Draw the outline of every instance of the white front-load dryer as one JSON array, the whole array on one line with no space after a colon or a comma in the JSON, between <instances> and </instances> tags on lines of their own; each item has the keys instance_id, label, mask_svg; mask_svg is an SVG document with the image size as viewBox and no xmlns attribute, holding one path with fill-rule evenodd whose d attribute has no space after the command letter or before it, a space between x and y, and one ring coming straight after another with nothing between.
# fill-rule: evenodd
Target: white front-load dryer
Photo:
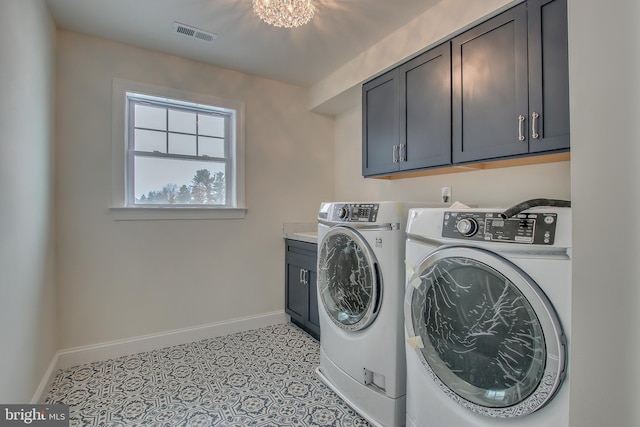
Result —
<instances>
[{"instance_id":1,"label":"white front-load dryer","mask_svg":"<svg viewBox=\"0 0 640 427\"><path fill-rule=\"evenodd\" d=\"M403 426L405 422L405 385L406 377L403 335L403 317L405 228L408 208L418 205L398 202L322 203L318 219L318 294L321 334L320 366L316 370L321 379L348 404L373 425L389 427Z\"/></svg>"},{"instance_id":2,"label":"white front-load dryer","mask_svg":"<svg viewBox=\"0 0 640 427\"><path fill-rule=\"evenodd\" d=\"M568 427L569 379L567 361L571 311L571 208L530 208L510 218L503 218L501 209L418 209L410 211L407 227L406 255L407 277L404 307L407 368L407 427L496 427Z\"/></svg>"}]
</instances>

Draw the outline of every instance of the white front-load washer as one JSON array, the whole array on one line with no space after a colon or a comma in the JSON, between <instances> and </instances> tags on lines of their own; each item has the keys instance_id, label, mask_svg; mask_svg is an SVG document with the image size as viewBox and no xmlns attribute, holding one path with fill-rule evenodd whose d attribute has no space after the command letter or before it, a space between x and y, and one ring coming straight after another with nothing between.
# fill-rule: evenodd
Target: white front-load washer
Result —
<instances>
[{"instance_id":1,"label":"white front-load washer","mask_svg":"<svg viewBox=\"0 0 640 427\"><path fill-rule=\"evenodd\" d=\"M398 202L322 203L318 218L318 271L317 280L321 335L320 365L317 370L318 376L348 404L373 425L389 427L405 425L405 384L406 380L403 325L403 317L405 226L409 208L418 205Z\"/></svg>"},{"instance_id":2,"label":"white front-load washer","mask_svg":"<svg viewBox=\"0 0 640 427\"><path fill-rule=\"evenodd\" d=\"M567 357L571 312L571 208L530 208L505 219L501 209L418 209L410 211L407 227L406 255L407 275L404 307L407 368L407 427L496 427L568 427L569 385Z\"/></svg>"}]
</instances>

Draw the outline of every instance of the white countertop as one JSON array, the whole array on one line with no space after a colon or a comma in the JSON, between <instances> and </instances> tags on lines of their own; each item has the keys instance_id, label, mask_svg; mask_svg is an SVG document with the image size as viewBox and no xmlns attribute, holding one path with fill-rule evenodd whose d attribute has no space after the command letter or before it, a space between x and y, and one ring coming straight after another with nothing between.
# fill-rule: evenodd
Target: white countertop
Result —
<instances>
[{"instance_id":1,"label":"white countertop","mask_svg":"<svg viewBox=\"0 0 640 427\"><path fill-rule=\"evenodd\" d=\"M318 244L317 223L284 223L283 226L283 238L301 241L309 243Z\"/></svg>"}]
</instances>

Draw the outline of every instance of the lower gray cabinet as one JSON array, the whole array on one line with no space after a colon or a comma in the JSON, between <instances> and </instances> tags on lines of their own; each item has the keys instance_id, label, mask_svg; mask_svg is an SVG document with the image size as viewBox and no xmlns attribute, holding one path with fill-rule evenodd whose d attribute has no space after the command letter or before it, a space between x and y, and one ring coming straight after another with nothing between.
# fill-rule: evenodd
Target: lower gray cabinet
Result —
<instances>
[{"instance_id":1,"label":"lower gray cabinet","mask_svg":"<svg viewBox=\"0 0 640 427\"><path fill-rule=\"evenodd\" d=\"M306 331L316 339L320 339L319 311L317 295L317 244L285 239L286 246L285 263L286 267L285 272L285 312L291 317L291 321Z\"/></svg>"}]
</instances>

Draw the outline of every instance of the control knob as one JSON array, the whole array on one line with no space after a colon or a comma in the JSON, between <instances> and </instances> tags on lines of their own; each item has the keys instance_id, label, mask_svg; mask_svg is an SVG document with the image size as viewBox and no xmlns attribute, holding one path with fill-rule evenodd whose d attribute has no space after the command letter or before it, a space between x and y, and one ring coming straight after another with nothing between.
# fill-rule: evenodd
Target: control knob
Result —
<instances>
[{"instance_id":1,"label":"control knob","mask_svg":"<svg viewBox=\"0 0 640 427\"><path fill-rule=\"evenodd\" d=\"M470 237L474 235L478 230L478 224L476 220L472 218L464 218L459 221L456 225L457 230L465 237Z\"/></svg>"},{"instance_id":2,"label":"control knob","mask_svg":"<svg viewBox=\"0 0 640 427\"><path fill-rule=\"evenodd\" d=\"M349 214L349 210L345 207L342 207L338 209L338 218L343 220L347 218Z\"/></svg>"}]
</instances>

